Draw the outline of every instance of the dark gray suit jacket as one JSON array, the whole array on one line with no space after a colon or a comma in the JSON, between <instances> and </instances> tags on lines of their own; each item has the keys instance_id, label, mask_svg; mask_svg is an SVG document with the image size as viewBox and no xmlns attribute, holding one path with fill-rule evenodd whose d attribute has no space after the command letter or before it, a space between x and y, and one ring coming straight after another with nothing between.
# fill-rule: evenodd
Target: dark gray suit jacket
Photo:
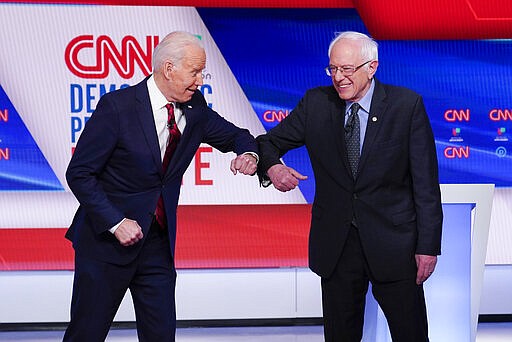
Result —
<instances>
[{"instance_id":1,"label":"dark gray suit jacket","mask_svg":"<svg viewBox=\"0 0 512 342\"><path fill-rule=\"evenodd\" d=\"M383 281L397 280L412 276L416 273L415 254L439 255L440 251L442 221L443 217L438 179L438 168L434 138L422 99L419 95L405 88L382 84L376 80L365 138L361 155L357 179L353 180L347 158L344 137L344 123L345 101L341 100L333 86L315 88L308 91L288 117L266 134L258 137L260 152L259 174L263 174L289 150L304 145L307 149L314 173L316 190L314 199L309 240L309 263L312 270L322 277L330 277L342 251L352 219L356 219L362 244L371 270L376 279Z\"/></svg>"}]
</instances>

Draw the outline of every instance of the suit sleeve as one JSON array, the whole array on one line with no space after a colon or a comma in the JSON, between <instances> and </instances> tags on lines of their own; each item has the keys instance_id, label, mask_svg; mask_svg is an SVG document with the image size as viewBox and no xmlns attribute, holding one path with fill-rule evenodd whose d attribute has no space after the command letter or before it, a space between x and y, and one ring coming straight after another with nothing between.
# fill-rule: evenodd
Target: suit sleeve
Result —
<instances>
[{"instance_id":1,"label":"suit sleeve","mask_svg":"<svg viewBox=\"0 0 512 342\"><path fill-rule=\"evenodd\" d=\"M251 133L246 129L238 127L225 119L219 114L208 107L202 95L198 92L196 95L196 100L198 100L207 113L207 117L206 134L203 142L208 144L224 153L229 152L233 152L239 155L248 152L252 152L259 155L259 152L257 144Z\"/></svg>"},{"instance_id":2,"label":"suit sleeve","mask_svg":"<svg viewBox=\"0 0 512 342\"><path fill-rule=\"evenodd\" d=\"M257 139L260 151L260 160L258 168L258 173L261 179L266 178L266 172L273 165L281 163L280 159L284 154L290 150L303 146L305 143L306 117L306 105L307 101L305 96L288 116L266 134L258 136Z\"/></svg>"},{"instance_id":3,"label":"suit sleeve","mask_svg":"<svg viewBox=\"0 0 512 342\"><path fill-rule=\"evenodd\" d=\"M108 198L98 179L116 145L116 141L119 129L116 118L116 111L108 96L103 96L99 101L96 109L87 123L80 137L66 172L66 177L68 184L81 206L92 220L97 234L107 231L124 218L123 213L114 206Z\"/></svg>"},{"instance_id":4,"label":"suit sleeve","mask_svg":"<svg viewBox=\"0 0 512 342\"><path fill-rule=\"evenodd\" d=\"M418 97L415 107L412 122L410 134L410 153L409 157L415 207L417 219L418 238L416 254L437 255L441 254L441 242L442 224L443 218L439 183L438 176L438 164L434 138L430 123L421 97Z\"/></svg>"}]
</instances>

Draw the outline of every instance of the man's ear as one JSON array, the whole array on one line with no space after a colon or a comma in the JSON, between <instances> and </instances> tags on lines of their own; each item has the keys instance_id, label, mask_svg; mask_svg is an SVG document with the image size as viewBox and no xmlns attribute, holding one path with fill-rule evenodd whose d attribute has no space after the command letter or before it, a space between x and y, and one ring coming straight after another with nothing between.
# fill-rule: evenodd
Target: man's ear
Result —
<instances>
[{"instance_id":1,"label":"man's ear","mask_svg":"<svg viewBox=\"0 0 512 342\"><path fill-rule=\"evenodd\" d=\"M164 62L163 69L164 74L166 78L166 79L170 79L174 68L174 64L169 60L168 60Z\"/></svg>"},{"instance_id":2,"label":"man's ear","mask_svg":"<svg viewBox=\"0 0 512 342\"><path fill-rule=\"evenodd\" d=\"M379 62L377 60L373 60L375 61L370 62L368 69L369 80L370 78L371 80L374 76L377 70Z\"/></svg>"}]
</instances>

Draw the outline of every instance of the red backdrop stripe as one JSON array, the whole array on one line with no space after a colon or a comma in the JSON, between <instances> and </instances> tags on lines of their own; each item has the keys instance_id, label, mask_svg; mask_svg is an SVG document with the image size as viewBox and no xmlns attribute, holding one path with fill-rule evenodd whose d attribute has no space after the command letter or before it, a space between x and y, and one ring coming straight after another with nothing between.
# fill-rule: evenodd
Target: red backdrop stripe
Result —
<instances>
[{"instance_id":1,"label":"red backdrop stripe","mask_svg":"<svg viewBox=\"0 0 512 342\"><path fill-rule=\"evenodd\" d=\"M227 7L250 8L353 8L353 0L318 0L314 1L308 0L222 0L176 0L172 1L160 0L77 0L73 1L51 0L42 1L40 0L7 0L1 2L20 3L58 4L93 4L116 5L151 6L181 6L204 7Z\"/></svg>"},{"instance_id":2,"label":"red backdrop stripe","mask_svg":"<svg viewBox=\"0 0 512 342\"><path fill-rule=\"evenodd\" d=\"M185 205L178 208L178 228L176 254L176 268L243 268L307 267L307 243L309 228L311 205ZM15 228L10 229L0 229L0 271L35 270L73 270L73 250L69 241L64 238L65 228Z\"/></svg>"},{"instance_id":3,"label":"red backdrop stripe","mask_svg":"<svg viewBox=\"0 0 512 342\"><path fill-rule=\"evenodd\" d=\"M512 1L508 0L408 0L320 0L314 1L306 0L176 0L171 2L163 0L77 0L73 1L51 0L42 1L38 0L4 0L3 3L65 4L93 4L147 6L181 6L204 7L282 8L356 8L371 35L378 40L397 40L430 39L434 40L455 39L510 39L512 35Z\"/></svg>"}]
</instances>

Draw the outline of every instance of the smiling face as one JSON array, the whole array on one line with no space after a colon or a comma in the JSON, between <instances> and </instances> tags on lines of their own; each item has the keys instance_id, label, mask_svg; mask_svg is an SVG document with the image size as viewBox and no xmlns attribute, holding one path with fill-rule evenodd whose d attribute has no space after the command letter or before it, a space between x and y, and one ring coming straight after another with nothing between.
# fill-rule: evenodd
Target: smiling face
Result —
<instances>
[{"instance_id":1,"label":"smiling face","mask_svg":"<svg viewBox=\"0 0 512 342\"><path fill-rule=\"evenodd\" d=\"M355 102L359 101L366 93L370 87L372 79L378 67L378 61L373 60L369 63L356 70L351 76L344 76L341 71L334 72L331 77L333 84L341 99ZM340 39L331 49L329 65L340 67L347 66L356 67L366 62L361 55L361 42L357 40L345 39Z\"/></svg>"},{"instance_id":2,"label":"smiling face","mask_svg":"<svg viewBox=\"0 0 512 342\"><path fill-rule=\"evenodd\" d=\"M198 46L190 45L185 48L185 52L182 59L178 63L174 64L169 60L164 63L164 77L165 75L164 89L163 93L169 101L173 101L181 103L189 101L196 90L203 84L202 71L205 67L206 61L206 55L204 49Z\"/></svg>"}]
</instances>

